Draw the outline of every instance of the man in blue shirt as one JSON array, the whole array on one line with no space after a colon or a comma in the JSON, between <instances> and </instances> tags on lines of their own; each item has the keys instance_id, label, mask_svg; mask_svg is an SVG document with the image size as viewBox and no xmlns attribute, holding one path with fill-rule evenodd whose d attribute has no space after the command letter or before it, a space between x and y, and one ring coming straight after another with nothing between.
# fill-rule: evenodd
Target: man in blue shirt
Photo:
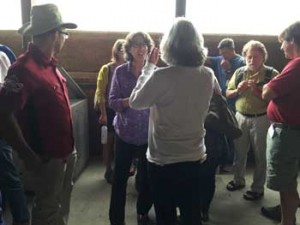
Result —
<instances>
[{"instance_id":1,"label":"man in blue shirt","mask_svg":"<svg viewBox=\"0 0 300 225\"><path fill-rule=\"evenodd\" d=\"M224 38L218 43L219 56L208 56L205 65L211 67L213 70L222 90L222 93L225 97L226 95L227 84L233 74L235 70L245 65L245 61L243 57L235 52L235 45L233 39L229 38ZM225 169L225 165L230 161L232 161L234 149L233 141L225 137L224 140L224 148L221 154L221 160L220 158L221 163L220 170L223 172L227 172L227 169ZM227 99L228 104L231 109L235 112L235 99Z\"/></svg>"},{"instance_id":2,"label":"man in blue shirt","mask_svg":"<svg viewBox=\"0 0 300 225\"><path fill-rule=\"evenodd\" d=\"M245 65L245 63L244 58L240 55L236 53L235 49L235 45L233 39L229 38L224 38L219 42L218 47L219 52L220 56L209 56L207 59L205 64L213 69L215 74L217 78L223 93L225 96L225 94L227 87L227 82L231 77L235 70Z\"/></svg>"}]
</instances>

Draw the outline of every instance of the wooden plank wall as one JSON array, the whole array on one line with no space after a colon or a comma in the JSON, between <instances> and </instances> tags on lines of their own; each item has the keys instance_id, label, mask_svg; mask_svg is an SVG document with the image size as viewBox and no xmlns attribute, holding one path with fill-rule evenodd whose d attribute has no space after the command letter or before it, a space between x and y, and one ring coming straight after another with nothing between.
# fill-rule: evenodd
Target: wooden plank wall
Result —
<instances>
[{"instance_id":1,"label":"wooden plank wall","mask_svg":"<svg viewBox=\"0 0 300 225\"><path fill-rule=\"evenodd\" d=\"M92 153L100 151L99 130L97 126L97 117L93 109L93 98L96 86L96 80L98 72L101 66L110 60L111 52L111 47L116 39L125 37L127 33L123 32L98 32L76 31L71 31L70 37L66 42L65 46L60 56L60 63L71 75L83 90L88 97L89 109L89 126L90 150ZM218 51L216 47L220 40L225 37L232 37L235 41L237 52L241 52L243 45L250 40L257 40L263 42L266 46L269 56L267 64L281 70L286 63L284 56L280 49L280 43L278 43L276 36L246 35L229 35L208 34L204 35L205 45L209 50L209 55L217 55ZM0 43L7 45L13 49L17 55L22 52L22 38L14 31L0 31ZM156 44L163 34L157 33L151 33L151 35L156 42Z\"/></svg>"}]
</instances>

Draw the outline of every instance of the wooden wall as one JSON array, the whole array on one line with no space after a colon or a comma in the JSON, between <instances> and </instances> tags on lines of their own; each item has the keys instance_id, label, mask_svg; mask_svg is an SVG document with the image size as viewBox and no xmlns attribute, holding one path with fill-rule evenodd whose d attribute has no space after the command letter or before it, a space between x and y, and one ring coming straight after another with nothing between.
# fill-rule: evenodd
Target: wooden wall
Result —
<instances>
[{"instance_id":1,"label":"wooden wall","mask_svg":"<svg viewBox=\"0 0 300 225\"><path fill-rule=\"evenodd\" d=\"M95 32L71 31L70 37L67 41L60 57L60 63L71 75L83 90L88 97L89 113L89 126L90 148L90 152L98 152L100 148L99 134L99 130L96 125L97 123L97 117L93 109L93 98L96 87L96 81L98 72L101 66L110 60L111 52L111 47L116 39L125 37L127 33L121 32ZM209 55L218 55L217 45L220 40L225 37L232 37L235 41L237 53L240 53L244 44L250 40L257 40L263 42L265 45L269 54L269 58L266 64L274 67L280 71L286 63L284 56L280 49L280 45L277 40L277 36L244 35L227 35L209 34L204 35L205 45L209 50ZM0 43L7 45L13 49L17 55L22 52L22 38L14 31L0 31ZM158 33L151 33L151 35L157 43L162 34Z\"/></svg>"}]
</instances>

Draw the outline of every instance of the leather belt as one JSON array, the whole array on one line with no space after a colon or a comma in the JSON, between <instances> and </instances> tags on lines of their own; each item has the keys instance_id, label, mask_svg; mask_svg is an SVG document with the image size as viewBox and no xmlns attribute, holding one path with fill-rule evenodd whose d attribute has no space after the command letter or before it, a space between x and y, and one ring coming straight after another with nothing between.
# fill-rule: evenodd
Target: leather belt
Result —
<instances>
[{"instance_id":1,"label":"leather belt","mask_svg":"<svg viewBox=\"0 0 300 225\"><path fill-rule=\"evenodd\" d=\"M300 125L291 125L280 123L276 123L272 122L272 125L276 128L287 129L300 131Z\"/></svg>"},{"instance_id":2,"label":"leather belt","mask_svg":"<svg viewBox=\"0 0 300 225\"><path fill-rule=\"evenodd\" d=\"M238 112L240 113L240 114L246 117L253 118L254 117L258 117L266 115L266 112L257 114L247 114Z\"/></svg>"}]
</instances>

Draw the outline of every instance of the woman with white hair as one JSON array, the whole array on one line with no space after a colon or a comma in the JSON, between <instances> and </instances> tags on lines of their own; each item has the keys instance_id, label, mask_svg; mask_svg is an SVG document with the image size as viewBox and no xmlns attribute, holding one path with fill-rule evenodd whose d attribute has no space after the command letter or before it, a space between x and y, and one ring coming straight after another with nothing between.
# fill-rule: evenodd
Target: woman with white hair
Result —
<instances>
[{"instance_id":1,"label":"woman with white hair","mask_svg":"<svg viewBox=\"0 0 300 225\"><path fill-rule=\"evenodd\" d=\"M208 111L210 100L215 89L220 93L220 88L211 69L203 66L206 56L206 52L202 35L198 33L193 24L184 18L177 18L169 31L164 36L160 46L162 59L168 66L160 69L154 70L159 57L159 52L157 48L152 51L140 77L129 99L130 106L137 109L150 108L150 115L147 157L149 169L150 183L153 193L157 224L162 225L176 224L176 207L179 207L183 224L188 225L201 225L201 188L203 180L202 163L206 157L204 139L205 134L204 123Z\"/></svg>"}]
</instances>

